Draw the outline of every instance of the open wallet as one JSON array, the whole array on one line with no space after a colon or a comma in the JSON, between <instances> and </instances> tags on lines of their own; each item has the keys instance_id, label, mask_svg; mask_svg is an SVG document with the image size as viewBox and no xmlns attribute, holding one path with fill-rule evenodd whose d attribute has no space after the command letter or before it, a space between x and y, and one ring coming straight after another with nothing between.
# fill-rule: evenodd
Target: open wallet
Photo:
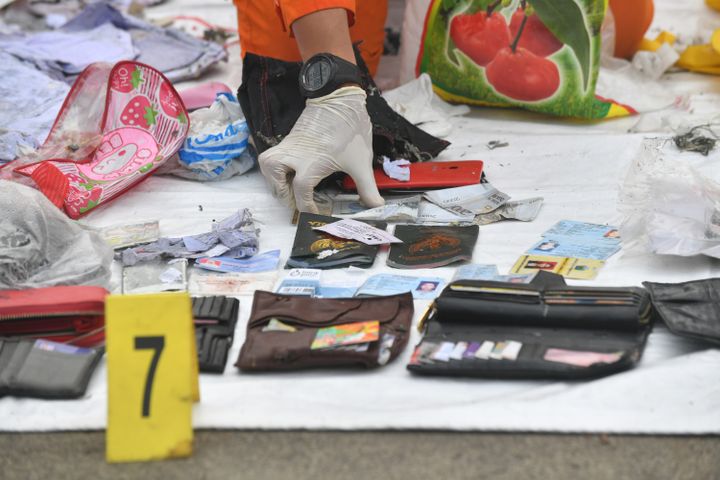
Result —
<instances>
[{"instance_id":1,"label":"open wallet","mask_svg":"<svg viewBox=\"0 0 720 480\"><path fill-rule=\"evenodd\" d=\"M384 365L396 358L404 349L409 339L413 310L413 299L410 293L381 297L336 299L327 299L278 294L256 290L247 329L246 339L235 365L242 371L293 370L316 367L343 367L362 366L371 368Z\"/></svg>"},{"instance_id":2,"label":"open wallet","mask_svg":"<svg viewBox=\"0 0 720 480\"><path fill-rule=\"evenodd\" d=\"M24 340L0 338L0 396L6 395L52 399L73 399L84 395L90 378L103 354L103 349L83 348L45 340Z\"/></svg>"},{"instance_id":3,"label":"open wallet","mask_svg":"<svg viewBox=\"0 0 720 480\"><path fill-rule=\"evenodd\" d=\"M20 290L0 290L0 337L19 337L42 338L61 343L66 343L82 347L93 347L104 344L104 303L107 292L104 288L92 286L56 286L43 288Z\"/></svg>"},{"instance_id":4,"label":"open wallet","mask_svg":"<svg viewBox=\"0 0 720 480\"><path fill-rule=\"evenodd\" d=\"M448 285L422 318L420 325L425 334L414 351L407 369L416 374L502 378L582 379L602 376L634 367L640 359L652 324L652 306L647 291L638 287L583 287L567 286L562 276L540 271L530 284L519 284L503 282L460 280Z\"/></svg>"},{"instance_id":5,"label":"open wallet","mask_svg":"<svg viewBox=\"0 0 720 480\"><path fill-rule=\"evenodd\" d=\"M239 300L230 297L220 296L208 296L206 297L192 297L192 307L200 371L208 373L223 373L226 365L228 354L232 344L239 311Z\"/></svg>"},{"instance_id":6,"label":"open wallet","mask_svg":"<svg viewBox=\"0 0 720 480\"><path fill-rule=\"evenodd\" d=\"M720 343L720 278L705 279L673 284L646 282L642 283L650 292L653 304L661 319L672 332L678 335Z\"/></svg>"}]
</instances>

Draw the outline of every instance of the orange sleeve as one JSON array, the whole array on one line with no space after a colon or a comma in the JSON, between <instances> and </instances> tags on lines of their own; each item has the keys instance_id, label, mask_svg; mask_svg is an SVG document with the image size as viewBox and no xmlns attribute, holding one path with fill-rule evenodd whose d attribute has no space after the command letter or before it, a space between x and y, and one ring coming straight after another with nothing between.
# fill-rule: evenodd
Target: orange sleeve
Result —
<instances>
[{"instance_id":1,"label":"orange sleeve","mask_svg":"<svg viewBox=\"0 0 720 480\"><path fill-rule=\"evenodd\" d=\"M346 10L348 14L348 22L351 27L355 20L356 0L275 0L275 4L278 12L282 20L285 30L290 32L292 37L292 29L290 28L295 21L302 17L317 11L336 8L342 8Z\"/></svg>"}]
</instances>

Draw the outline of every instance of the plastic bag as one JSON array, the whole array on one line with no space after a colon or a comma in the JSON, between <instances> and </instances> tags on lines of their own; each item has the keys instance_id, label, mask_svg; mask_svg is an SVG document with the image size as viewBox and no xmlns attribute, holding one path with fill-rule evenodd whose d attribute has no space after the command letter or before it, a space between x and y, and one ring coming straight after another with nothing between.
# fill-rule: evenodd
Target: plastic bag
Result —
<instances>
[{"instance_id":1,"label":"plastic bag","mask_svg":"<svg viewBox=\"0 0 720 480\"><path fill-rule=\"evenodd\" d=\"M228 177L226 170L230 169L233 174L241 174L253 167L254 163L248 156L242 156L247 148L249 133L248 127L238 102L231 94L219 93L214 102L210 107L194 111L190 114L191 124L189 133L179 153L179 164L186 168L187 172L172 170L173 174L197 180L217 180Z\"/></svg>"},{"instance_id":2,"label":"plastic bag","mask_svg":"<svg viewBox=\"0 0 720 480\"><path fill-rule=\"evenodd\" d=\"M109 287L113 249L96 233L85 229L77 223L70 220L38 191L19 184L0 180L0 209L3 213L3 220L0 224L0 288L35 288L59 285L87 285Z\"/></svg>"},{"instance_id":3,"label":"plastic bag","mask_svg":"<svg viewBox=\"0 0 720 480\"><path fill-rule=\"evenodd\" d=\"M454 102L492 106L514 106L540 112L563 116L598 119L630 115L646 109L646 104L636 105L635 96L643 92L630 81L617 82L614 76L597 86L601 49L613 48L615 31L612 19L605 23L606 3L602 0L513 0L508 4L494 0L414 0L406 4L400 60L400 82L404 83L423 72L430 74L436 91L443 99ZM525 21L523 4L533 8ZM664 99L651 101L652 107L668 103ZM624 98L615 98L618 93Z\"/></svg>"},{"instance_id":4,"label":"plastic bag","mask_svg":"<svg viewBox=\"0 0 720 480\"><path fill-rule=\"evenodd\" d=\"M442 100L433 92L431 76L423 74L416 79L412 80L407 83L392 90L384 92L383 96L390 106L398 113L403 116L410 122L417 125L429 134L442 138L448 137L452 130L451 118L469 113L469 107L462 105L451 105Z\"/></svg>"},{"instance_id":5,"label":"plastic bag","mask_svg":"<svg viewBox=\"0 0 720 480\"><path fill-rule=\"evenodd\" d=\"M43 193L69 216L76 219L100 205L117 198L149 176L178 150L188 130L187 112L170 81L154 68L133 61L124 61L115 64L93 63L82 72L73 85L44 145L34 154L11 163L6 168L31 178Z\"/></svg>"},{"instance_id":6,"label":"plastic bag","mask_svg":"<svg viewBox=\"0 0 720 480\"><path fill-rule=\"evenodd\" d=\"M690 256L701 254L720 259L720 150L716 150L706 157L698 153L682 152L669 140L648 139L643 144L640 152L629 172L620 194L620 210L624 217L621 227L621 235L626 249L638 251L649 251L659 254Z\"/></svg>"}]
</instances>

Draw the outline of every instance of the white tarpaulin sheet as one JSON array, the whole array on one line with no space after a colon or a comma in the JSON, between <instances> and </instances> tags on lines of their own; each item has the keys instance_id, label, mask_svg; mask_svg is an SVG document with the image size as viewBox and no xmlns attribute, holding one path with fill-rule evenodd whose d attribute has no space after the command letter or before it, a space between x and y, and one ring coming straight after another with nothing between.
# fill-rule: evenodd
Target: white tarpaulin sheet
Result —
<instances>
[{"instance_id":1,"label":"white tarpaulin sheet","mask_svg":"<svg viewBox=\"0 0 720 480\"><path fill-rule=\"evenodd\" d=\"M720 351L709 344L674 336L659 324L650 336L644 357L637 369L589 382L517 381L414 377L405 370L412 348L390 365L373 371L317 371L275 374L240 374L232 365L243 342L252 297L244 296L234 346L224 375L200 375L201 401L194 409L195 428L420 429L640 433L720 433ZM492 185L518 199L541 196L546 200L538 218L533 223L505 222L481 227L473 262L498 264L501 274L555 222L566 219L615 224L620 220L616 207L619 187L643 137L625 132L635 119L589 125L522 113L475 109L468 117L453 119L452 145L440 158L445 160L482 159ZM153 177L119 199L89 215L84 221L94 226L159 219L162 235L172 236L204 232L213 219L220 219L244 207L250 208L260 229L261 251L281 249L283 263L289 254L295 230L290 223L291 213L271 197L260 174L256 171L221 183L204 184L167 177ZM106 368L103 360L83 399L72 401L46 401L10 398L0 399L0 431L103 429L106 421ZM683 258L642 255L620 255L611 258L592 285L639 285L642 280L674 282L720 275L720 263L704 257ZM718 111L720 92L716 78L678 74L668 80L691 93L699 111ZM240 82L237 64L231 64L215 74L234 87ZM398 273L384 265L387 254L383 251L364 277L381 272ZM451 279L455 268L418 271ZM484 146L493 139L510 143L508 147L490 150ZM416 320L428 302L416 301ZM228 4L218 8L228 19ZM174 7L193 2L169 2ZM343 275L338 271L327 274L331 278ZM189 11L202 13L196 3ZM415 331L412 346L420 338Z\"/></svg>"}]
</instances>

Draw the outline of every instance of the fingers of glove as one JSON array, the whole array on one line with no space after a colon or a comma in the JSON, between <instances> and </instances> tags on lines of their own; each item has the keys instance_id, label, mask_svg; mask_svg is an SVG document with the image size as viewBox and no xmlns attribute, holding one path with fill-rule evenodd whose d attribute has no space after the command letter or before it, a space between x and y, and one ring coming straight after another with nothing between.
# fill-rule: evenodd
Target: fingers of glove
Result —
<instances>
[{"instance_id":1,"label":"fingers of glove","mask_svg":"<svg viewBox=\"0 0 720 480\"><path fill-rule=\"evenodd\" d=\"M292 204L292 191L289 176L294 173L294 169L280 160L280 155L273 155L272 149L260 154L258 162L260 166L261 172L270 186L274 196L289 204Z\"/></svg>"},{"instance_id":2,"label":"fingers of glove","mask_svg":"<svg viewBox=\"0 0 720 480\"><path fill-rule=\"evenodd\" d=\"M292 188L298 210L314 213L318 213L318 209L314 201L314 189L322 180L336 172L340 171L341 167L330 157L325 155L318 155L314 158L309 158L298 166L295 177L293 180Z\"/></svg>"},{"instance_id":3,"label":"fingers of glove","mask_svg":"<svg viewBox=\"0 0 720 480\"><path fill-rule=\"evenodd\" d=\"M323 178L312 175L309 175L307 170L296 175L293 181L292 188L297 209L302 212L319 213L319 211L314 201L314 188Z\"/></svg>"}]
</instances>

